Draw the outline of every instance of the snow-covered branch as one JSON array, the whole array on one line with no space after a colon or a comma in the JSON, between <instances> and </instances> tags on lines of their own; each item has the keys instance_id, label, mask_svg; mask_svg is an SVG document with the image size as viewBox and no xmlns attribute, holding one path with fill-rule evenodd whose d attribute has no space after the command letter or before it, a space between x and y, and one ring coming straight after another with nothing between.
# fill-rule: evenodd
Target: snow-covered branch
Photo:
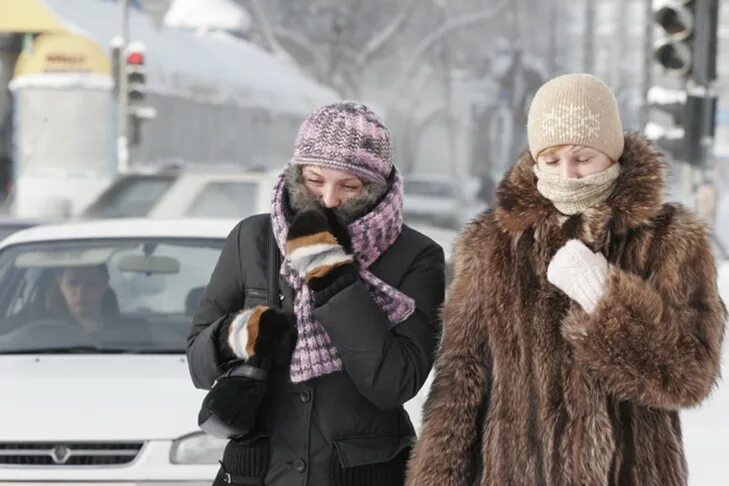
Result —
<instances>
[{"instance_id":1,"label":"snow-covered branch","mask_svg":"<svg viewBox=\"0 0 729 486\"><path fill-rule=\"evenodd\" d=\"M501 0L498 4L491 8L478 13L465 15L447 20L438 28L429 35L424 38L418 46L412 51L412 55L409 59L408 63L401 73L396 83L393 93L397 99L405 83L410 80L413 72L420 63L421 57L429 51L435 44L455 30L485 21L490 20L501 13L509 4L511 0Z\"/></svg>"},{"instance_id":2,"label":"snow-covered branch","mask_svg":"<svg viewBox=\"0 0 729 486\"><path fill-rule=\"evenodd\" d=\"M281 47L276 38L267 17L260 4L259 0L247 0L250 6L251 12L255 19L259 27L260 31L269 47L270 51L276 56L283 60L294 64L295 62L287 51Z\"/></svg>"},{"instance_id":3,"label":"snow-covered branch","mask_svg":"<svg viewBox=\"0 0 729 486\"><path fill-rule=\"evenodd\" d=\"M317 74L323 77L327 73L326 61L321 53L321 49L316 46L307 39L301 36L294 34L291 30L283 29L273 29L273 34L277 40L294 45L298 49L305 53L313 61L315 68Z\"/></svg>"},{"instance_id":4,"label":"snow-covered branch","mask_svg":"<svg viewBox=\"0 0 729 486\"><path fill-rule=\"evenodd\" d=\"M359 66L363 66L382 49L386 46L389 41L402 29L411 15L417 0L407 0L407 2L403 7L399 14L381 31L371 38L358 57L357 62Z\"/></svg>"}]
</instances>

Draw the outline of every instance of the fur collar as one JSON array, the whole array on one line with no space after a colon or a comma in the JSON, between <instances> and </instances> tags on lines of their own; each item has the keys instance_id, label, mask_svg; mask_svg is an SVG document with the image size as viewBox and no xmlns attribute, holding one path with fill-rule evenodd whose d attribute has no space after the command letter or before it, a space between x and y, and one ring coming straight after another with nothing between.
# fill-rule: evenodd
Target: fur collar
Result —
<instances>
[{"instance_id":1,"label":"fur collar","mask_svg":"<svg viewBox=\"0 0 729 486\"><path fill-rule=\"evenodd\" d=\"M305 186L302 173L303 165L290 165L285 170L286 194L286 217L290 221L294 214L304 210L321 207L319 200L311 195L309 191ZM335 209L335 213L346 223L350 223L362 217L374 209L387 193L392 181L383 183L372 181L365 184L361 195L349 201Z\"/></svg>"},{"instance_id":2,"label":"fur collar","mask_svg":"<svg viewBox=\"0 0 729 486\"><path fill-rule=\"evenodd\" d=\"M616 233L623 233L648 221L658 213L661 207L665 181L665 164L662 156L648 140L636 133L625 133L625 149L620 159L621 171L612 194L606 201L580 215L573 216L609 222ZM498 224L506 231L516 233L535 226L540 222L566 219L550 202L539 193L536 186L536 178L532 169L535 162L527 150L498 186L495 214Z\"/></svg>"}]
</instances>

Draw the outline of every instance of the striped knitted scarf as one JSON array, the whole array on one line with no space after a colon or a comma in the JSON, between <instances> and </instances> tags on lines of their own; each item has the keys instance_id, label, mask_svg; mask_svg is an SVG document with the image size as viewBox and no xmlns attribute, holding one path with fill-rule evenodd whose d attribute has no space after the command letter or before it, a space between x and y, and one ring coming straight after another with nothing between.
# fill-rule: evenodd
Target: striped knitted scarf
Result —
<instances>
[{"instance_id":1,"label":"striped knitted scarf","mask_svg":"<svg viewBox=\"0 0 729 486\"><path fill-rule=\"evenodd\" d=\"M359 268L359 274L374 300L388 317L390 328L408 318L414 310L414 300L377 278L368 269L398 238L402 229L402 179L396 171L393 182L387 194L373 210L348 225L356 264ZM298 339L292 355L290 374L292 382L301 382L342 370L342 361L324 326L313 317L314 303L313 294L300 275L284 260L281 267L281 274L296 292L294 310L297 317ZM271 212L273 230L278 247L285 257L289 222L286 217L286 183L284 170L279 177L275 186Z\"/></svg>"}]
</instances>

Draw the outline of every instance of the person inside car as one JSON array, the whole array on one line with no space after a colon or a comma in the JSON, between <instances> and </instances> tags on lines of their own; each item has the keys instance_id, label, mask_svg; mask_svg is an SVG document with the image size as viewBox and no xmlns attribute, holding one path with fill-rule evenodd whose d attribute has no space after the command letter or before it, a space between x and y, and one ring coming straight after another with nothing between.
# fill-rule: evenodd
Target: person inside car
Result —
<instances>
[{"instance_id":1,"label":"person inside car","mask_svg":"<svg viewBox=\"0 0 729 486\"><path fill-rule=\"evenodd\" d=\"M77 331L80 339L92 345L102 344L108 341L118 346L121 342L131 344L148 342L148 324L144 319L130 318L121 315L116 293L109 283L109 273L106 263L97 265L81 265L48 270L44 279L51 282L38 289L38 297L32 301L20 312L4 323L5 332L12 330L21 330L28 325L40 323L66 325Z\"/></svg>"},{"instance_id":2,"label":"person inside car","mask_svg":"<svg viewBox=\"0 0 729 486\"><path fill-rule=\"evenodd\" d=\"M59 274L56 285L51 288L46 298L47 308L52 317L76 324L82 329L85 334L90 335L97 331L101 322L105 319L118 317L119 310L115 295L109 285L109 274L106 265L70 267L64 268Z\"/></svg>"}]
</instances>

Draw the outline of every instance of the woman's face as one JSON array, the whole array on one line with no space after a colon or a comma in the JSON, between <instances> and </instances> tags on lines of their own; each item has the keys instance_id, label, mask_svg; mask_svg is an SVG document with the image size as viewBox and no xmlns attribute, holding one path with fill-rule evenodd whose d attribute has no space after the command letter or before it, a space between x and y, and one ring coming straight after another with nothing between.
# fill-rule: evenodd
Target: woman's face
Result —
<instances>
[{"instance_id":1,"label":"woman's face","mask_svg":"<svg viewBox=\"0 0 729 486\"><path fill-rule=\"evenodd\" d=\"M603 171L610 167L614 162L605 154L595 149L589 147L578 145L564 145L543 150L538 156L537 161L538 167L541 172L558 175L564 178L583 178Z\"/></svg>"},{"instance_id":2,"label":"woman's face","mask_svg":"<svg viewBox=\"0 0 729 486\"><path fill-rule=\"evenodd\" d=\"M343 171L315 166L304 166L302 173L304 185L311 194L321 201L322 205L328 208L337 208L348 200L361 196L364 186L363 180L349 173Z\"/></svg>"}]
</instances>

